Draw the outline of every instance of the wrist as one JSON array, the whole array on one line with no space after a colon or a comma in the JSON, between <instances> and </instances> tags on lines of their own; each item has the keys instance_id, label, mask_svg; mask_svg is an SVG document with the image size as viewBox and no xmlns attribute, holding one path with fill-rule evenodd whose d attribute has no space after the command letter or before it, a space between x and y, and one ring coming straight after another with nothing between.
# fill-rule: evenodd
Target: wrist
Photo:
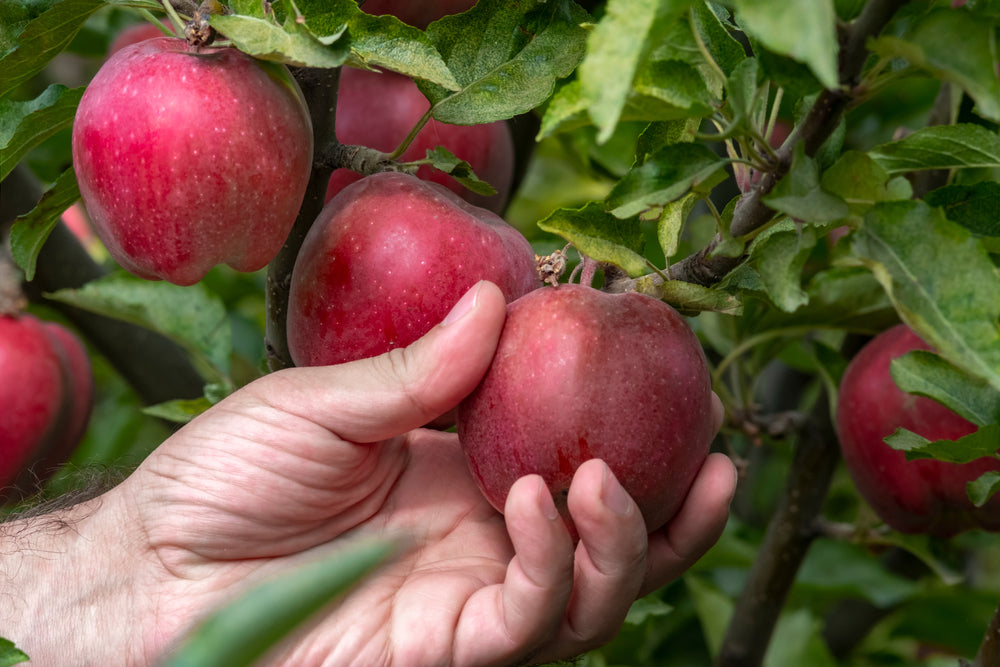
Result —
<instances>
[{"instance_id":1,"label":"wrist","mask_svg":"<svg viewBox=\"0 0 1000 667\"><path fill-rule=\"evenodd\" d=\"M31 658L32 665L142 664L141 633L132 624L139 616L134 608L134 564L128 562L127 531L123 526L120 494L113 490L96 498L43 515L16 519L0 525L0 635L12 641Z\"/></svg>"}]
</instances>

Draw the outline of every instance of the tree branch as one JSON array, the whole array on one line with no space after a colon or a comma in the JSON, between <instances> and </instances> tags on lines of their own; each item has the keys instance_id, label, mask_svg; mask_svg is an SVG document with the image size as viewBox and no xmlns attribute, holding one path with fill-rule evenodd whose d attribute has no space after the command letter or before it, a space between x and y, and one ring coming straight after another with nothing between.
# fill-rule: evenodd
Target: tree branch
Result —
<instances>
[{"instance_id":1,"label":"tree branch","mask_svg":"<svg viewBox=\"0 0 1000 667\"><path fill-rule=\"evenodd\" d=\"M784 493L770 522L747 581L735 608L716 663L717 667L748 667L761 665L778 618L801 565L812 542L818 534L816 527L817 518L821 516L832 477L841 455L829 419L828 404L820 398L813 411L795 454Z\"/></svg>"},{"instance_id":2,"label":"tree branch","mask_svg":"<svg viewBox=\"0 0 1000 667\"><path fill-rule=\"evenodd\" d=\"M814 539L821 534L820 523L831 480L840 459L840 450L827 400L821 395L809 413L788 474L786 487L771 519L746 583L737 603L718 656L716 667L757 667L762 663L776 623L802 563ZM849 335L841 346L841 353L848 358L853 357L869 339L863 336Z\"/></svg>"},{"instance_id":3,"label":"tree branch","mask_svg":"<svg viewBox=\"0 0 1000 667\"><path fill-rule=\"evenodd\" d=\"M1000 608L999 606L991 620L977 654L970 667L988 667L994 665L1000 665Z\"/></svg>"},{"instance_id":4,"label":"tree branch","mask_svg":"<svg viewBox=\"0 0 1000 667\"><path fill-rule=\"evenodd\" d=\"M273 371L294 365L288 352L286 323L292 271L304 238L324 205L326 192L333 167L319 159L313 169L302 206L295 223L283 247L268 267L265 295L266 311L266 325L265 342L268 367ZM325 149L336 144L335 129L335 114L340 68L303 68L293 71L308 104L314 133L314 146Z\"/></svg>"}]
</instances>

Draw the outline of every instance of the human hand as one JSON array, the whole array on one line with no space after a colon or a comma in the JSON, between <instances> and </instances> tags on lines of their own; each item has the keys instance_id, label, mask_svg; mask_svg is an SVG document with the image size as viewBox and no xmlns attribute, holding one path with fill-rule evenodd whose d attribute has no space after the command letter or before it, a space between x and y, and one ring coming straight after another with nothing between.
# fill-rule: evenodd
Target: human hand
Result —
<instances>
[{"instance_id":1,"label":"human hand","mask_svg":"<svg viewBox=\"0 0 1000 667\"><path fill-rule=\"evenodd\" d=\"M455 434L417 428L448 410L473 389L489 365L504 318L504 299L495 285L479 283L444 322L414 345L377 358L331 367L290 369L269 375L233 394L164 442L126 481L100 498L92 514L79 521L77 547L102 550L102 556L87 558L89 577L101 577L102 562L130 592L125 602L114 606L125 616L122 638L132 664L151 664L206 612L229 598L242 583L285 569L324 545L361 533L408 537L413 547L365 581L278 659L281 664L505 665L573 657L614 637L634 599L678 577L716 541L724 526L735 485L734 467L724 455L710 455L679 513L662 529L647 536L639 511L601 460L589 461L578 470L569 494L569 507L581 537L575 547L539 476L521 478L512 489L502 516L488 504L472 481ZM76 654L43 664L80 664ZM117 648L102 638L100 648Z\"/></svg>"}]
</instances>

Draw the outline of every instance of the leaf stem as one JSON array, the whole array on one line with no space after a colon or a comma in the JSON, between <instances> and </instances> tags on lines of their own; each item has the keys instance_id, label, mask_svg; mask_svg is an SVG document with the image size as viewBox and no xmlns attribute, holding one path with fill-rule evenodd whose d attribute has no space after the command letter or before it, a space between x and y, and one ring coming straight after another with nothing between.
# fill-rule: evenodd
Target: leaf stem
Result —
<instances>
[{"instance_id":1,"label":"leaf stem","mask_svg":"<svg viewBox=\"0 0 1000 667\"><path fill-rule=\"evenodd\" d=\"M177 33L171 31L168 27L164 25L162 21L148 10L146 9L139 9L138 11L141 16L153 25L157 26L158 28L165 36L176 37Z\"/></svg>"},{"instance_id":2,"label":"leaf stem","mask_svg":"<svg viewBox=\"0 0 1000 667\"><path fill-rule=\"evenodd\" d=\"M409 147L423 128L430 120L432 116L433 108L427 111L418 121L399 145L392 152L387 155L386 160L393 161L399 158Z\"/></svg>"},{"instance_id":3,"label":"leaf stem","mask_svg":"<svg viewBox=\"0 0 1000 667\"><path fill-rule=\"evenodd\" d=\"M176 34L184 36L186 23L177 12L170 0L162 0L162 4L175 29Z\"/></svg>"}]
</instances>

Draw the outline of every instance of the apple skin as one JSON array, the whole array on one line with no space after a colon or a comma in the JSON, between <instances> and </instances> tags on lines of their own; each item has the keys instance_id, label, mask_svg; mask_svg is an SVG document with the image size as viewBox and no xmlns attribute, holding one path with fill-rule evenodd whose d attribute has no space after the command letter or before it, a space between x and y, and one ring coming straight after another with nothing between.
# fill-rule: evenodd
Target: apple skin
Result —
<instances>
[{"instance_id":1,"label":"apple skin","mask_svg":"<svg viewBox=\"0 0 1000 667\"><path fill-rule=\"evenodd\" d=\"M0 315L0 405L4 405L4 417L0 422L0 501L16 499L34 490L38 483L46 480L70 455L85 433L93 405L93 378L85 349L76 336L58 324L44 322L29 314Z\"/></svg>"},{"instance_id":2,"label":"apple skin","mask_svg":"<svg viewBox=\"0 0 1000 667\"><path fill-rule=\"evenodd\" d=\"M311 171L313 149L311 123L300 89L283 66L257 61L232 48L190 48L183 39L164 37L146 40L121 49L102 66L82 97L73 126L73 161L85 207L110 255L127 270L141 278L167 280L179 285L195 284L216 264L224 263L248 273L264 267L281 248L300 208Z\"/></svg>"},{"instance_id":3,"label":"apple skin","mask_svg":"<svg viewBox=\"0 0 1000 667\"><path fill-rule=\"evenodd\" d=\"M972 528L1000 531L1000 496L995 496L981 508L976 508L967 497L966 484L988 471L1000 469L1000 460L985 458L965 464L956 464L928 459L907 461L903 452L892 448L882 440L901 426L930 440L944 439L953 440L976 431L975 425L933 400L905 393L895 383L890 374L890 361L912 350L931 350L928 345L903 323L880 333L852 359L841 381L836 421L844 462L861 495L886 524L903 533L919 533L946 538Z\"/></svg>"},{"instance_id":4,"label":"apple skin","mask_svg":"<svg viewBox=\"0 0 1000 667\"><path fill-rule=\"evenodd\" d=\"M468 10L476 4L476 0L367 0L362 7L364 12L373 15L394 15L405 23L424 29L432 22L446 15L461 13Z\"/></svg>"},{"instance_id":5,"label":"apple skin","mask_svg":"<svg viewBox=\"0 0 1000 667\"><path fill-rule=\"evenodd\" d=\"M376 72L345 67L341 69L336 116L336 133L340 143L362 145L386 152L394 150L405 138L431 105L411 79L393 72ZM476 194L448 175L427 165L421 166L416 173L419 177L444 185L472 203L500 213L508 201L514 175L514 146L511 132L505 121L476 125L452 125L430 119L400 158L403 162L424 159L427 150L441 145L470 164L477 176L494 187L496 194L489 196ZM331 177L326 195L327 202L349 183L356 182L362 176L347 169L336 169Z\"/></svg>"},{"instance_id":6,"label":"apple skin","mask_svg":"<svg viewBox=\"0 0 1000 667\"><path fill-rule=\"evenodd\" d=\"M676 513L709 452L714 433L711 380L704 352L695 334L678 311L659 300L639 293L609 294L585 285L567 284L537 290L507 305L507 317L492 364L478 388L458 405L457 430L475 480L491 504L502 512L510 486L521 476L538 473L545 480L572 535L577 536L567 508L567 493L576 469L588 459L602 458L639 506L649 531L660 528Z\"/></svg>"},{"instance_id":7,"label":"apple skin","mask_svg":"<svg viewBox=\"0 0 1000 667\"><path fill-rule=\"evenodd\" d=\"M289 353L298 366L335 364L377 355L412 343L441 321L463 294L481 279L497 283L509 302L540 286L533 249L521 233L492 212L475 207L442 186L402 173L379 173L348 186L322 210L305 239L293 269L287 321Z\"/></svg>"}]
</instances>

